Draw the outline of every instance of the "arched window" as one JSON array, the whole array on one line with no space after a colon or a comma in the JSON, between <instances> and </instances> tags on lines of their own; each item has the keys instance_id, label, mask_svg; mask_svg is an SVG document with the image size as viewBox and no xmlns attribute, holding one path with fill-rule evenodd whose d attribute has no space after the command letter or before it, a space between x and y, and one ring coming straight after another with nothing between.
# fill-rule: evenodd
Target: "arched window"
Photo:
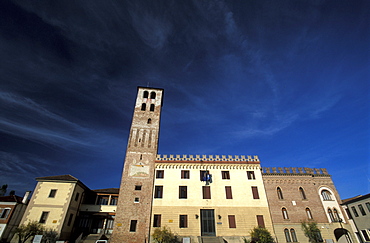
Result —
<instances>
[{"instance_id":1,"label":"arched window","mask_svg":"<svg viewBox=\"0 0 370 243\"><path fill-rule=\"evenodd\" d=\"M332 200L331 195L331 193L327 190L323 190L321 193L323 200L328 201Z\"/></svg>"},{"instance_id":2,"label":"arched window","mask_svg":"<svg viewBox=\"0 0 370 243\"><path fill-rule=\"evenodd\" d=\"M148 98L149 92L148 91L144 91L143 96L143 98Z\"/></svg>"},{"instance_id":3,"label":"arched window","mask_svg":"<svg viewBox=\"0 0 370 243\"><path fill-rule=\"evenodd\" d=\"M284 200L283 195L282 191L280 187L277 187L277 191L278 199L282 200L283 198Z\"/></svg>"},{"instance_id":4,"label":"arched window","mask_svg":"<svg viewBox=\"0 0 370 243\"><path fill-rule=\"evenodd\" d=\"M286 208L282 208L282 211L283 219L289 219L288 214Z\"/></svg>"},{"instance_id":5,"label":"arched window","mask_svg":"<svg viewBox=\"0 0 370 243\"><path fill-rule=\"evenodd\" d=\"M289 235L289 231L286 227L286 229L284 229L285 239L286 237L286 242L291 242L290 233Z\"/></svg>"},{"instance_id":6,"label":"arched window","mask_svg":"<svg viewBox=\"0 0 370 243\"><path fill-rule=\"evenodd\" d=\"M290 231L293 243L294 242L298 242L295 231L292 227L290 230Z\"/></svg>"},{"instance_id":7,"label":"arched window","mask_svg":"<svg viewBox=\"0 0 370 243\"><path fill-rule=\"evenodd\" d=\"M335 218L334 217L331 209L329 207L328 210L328 214L330 218L331 222L335 222Z\"/></svg>"},{"instance_id":8,"label":"arched window","mask_svg":"<svg viewBox=\"0 0 370 243\"><path fill-rule=\"evenodd\" d=\"M150 99L155 99L156 97L156 93L155 92L151 92L150 97Z\"/></svg>"},{"instance_id":9,"label":"arched window","mask_svg":"<svg viewBox=\"0 0 370 243\"><path fill-rule=\"evenodd\" d=\"M313 219L312 214L309 208L306 208L306 212L308 219Z\"/></svg>"},{"instance_id":10,"label":"arched window","mask_svg":"<svg viewBox=\"0 0 370 243\"><path fill-rule=\"evenodd\" d=\"M153 105L155 104L151 104L150 107L150 111L154 111L155 106Z\"/></svg>"},{"instance_id":11,"label":"arched window","mask_svg":"<svg viewBox=\"0 0 370 243\"><path fill-rule=\"evenodd\" d=\"M338 222L339 222L340 218L338 211L337 212L336 208L333 209L334 217L335 221Z\"/></svg>"},{"instance_id":12,"label":"arched window","mask_svg":"<svg viewBox=\"0 0 370 243\"><path fill-rule=\"evenodd\" d=\"M146 103L142 103L141 110L144 111L146 110Z\"/></svg>"},{"instance_id":13,"label":"arched window","mask_svg":"<svg viewBox=\"0 0 370 243\"><path fill-rule=\"evenodd\" d=\"M300 186L299 190L302 200L306 200L307 199L303 188L301 187Z\"/></svg>"},{"instance_id":14,"label":"arched window","mask_svg":"<svg viewBox=\"0 0 370 243\"><path fill-rule=\"evenodd\" d=\"M152 121L150 117L147 121L147 124L151 124L151 120Z\"/></svg>"}]
</instances>

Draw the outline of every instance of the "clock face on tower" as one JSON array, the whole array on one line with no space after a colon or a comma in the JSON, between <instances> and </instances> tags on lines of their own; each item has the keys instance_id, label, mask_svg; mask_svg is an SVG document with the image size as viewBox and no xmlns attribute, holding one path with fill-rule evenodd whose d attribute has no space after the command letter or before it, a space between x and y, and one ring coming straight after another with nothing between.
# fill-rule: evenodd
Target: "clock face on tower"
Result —
<instances>
[{"instance_id":1,"label":"clock face on tower","mask_svg":"<svg viewBox=\"0 0 370 243\"><path fill-rule=\"evenodd\" d=\"M149 177L149 166L144 164L142 161L136 162L134 161L130 166L129 176L133 177L137 177L142 178Z\"/></svg>"}]
</instances>

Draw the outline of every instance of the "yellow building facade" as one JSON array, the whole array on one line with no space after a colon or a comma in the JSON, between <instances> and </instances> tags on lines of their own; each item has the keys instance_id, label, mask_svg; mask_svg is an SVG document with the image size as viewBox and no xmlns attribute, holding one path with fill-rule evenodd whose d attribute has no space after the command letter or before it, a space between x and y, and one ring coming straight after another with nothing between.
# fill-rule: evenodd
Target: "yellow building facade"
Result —
<instances>
[{"instance_id":1,"label":"yellow building facade","mask_svg":"<svg viewBox=\"0 0 370 243\"><path fill-rule=\"evenodd\" d=\"M79 210L84 191L88 188L73 176L67 175L62 176L52 176L35 178L38 182L32 197L24 215L21 221L21 225L31 221L37 221L47 228L57 230L60 239L69 239L72 233L73 225Z\"/></svg>"},{"instance_id":2,"label":"yellow building facade","mask_svg":"<svg viewBox=\"0 0 370 243\"><path fill-rule=\"evenodd\" d=\"M216 237L232 242L243 242L243 238L248 236L251 229L258 226L266 227L269 231L273 232L272 224L262 178L258 156L196 156L189 155L177 156L157 155L156 165L151 226L151 233L157 228L165 226L169 228L175 233L182 237L191 239L191 242L202 242L202 237Z\"/></svg>"}]
</instances>

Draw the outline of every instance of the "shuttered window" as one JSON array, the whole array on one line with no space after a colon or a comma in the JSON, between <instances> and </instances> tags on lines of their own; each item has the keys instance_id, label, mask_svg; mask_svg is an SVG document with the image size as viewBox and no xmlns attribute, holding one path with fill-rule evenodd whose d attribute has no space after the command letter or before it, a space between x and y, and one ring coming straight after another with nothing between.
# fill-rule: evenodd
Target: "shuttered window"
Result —
<instances>
[{"instance_id":1,"label":"shuttered window","mask_svg":"<svg viewBox=\"0 0 370 243\"><path fill-rule=\"evenodd\" d=\"M179 227L182 228L187 228L188 226L188 215L180 215L179 223Z\"/></svg>"},{"instance_id":2,"label":"shuttered window","mask_svg":"<svg viewBox=\"0 0 370 243\"><path fill-rule=\"evenodd\" d=\"M163 179L164 177L164 170L157 170L156 173L156 178L159 179Z\"/></svg>"},{"instance_id":3,"label":"shuttered window","mask_svg":"<svg viewBox=\"0 0 370 243\"><path fill-rule=\"evenodd\" d=\"M232 199L232 193L231 186L225 186L226 198L227 199Z\"/></svg>"},{"instance_id":4,"label":"shuttered window","mask_svg":"<svg viewBox=\"0 0 370 243\"><path fill-rule=\"evenodd\" d=\"M190 179L190 171L188 170L182 170L181 173L181 179Z\"/></svg>"},{"instance_id":5,"label":"shuttered window","mask_svg":"<svg viewBox=\"0 0 370 243\"><path fill-rule=\"evenodd\" d=\"M155 214L154 217L153 223L153 227L161 227L161 215L159 214Z\"/></svg>"},{"instance_id":6,"label":"shuttered window","mask_svg":"<svg viewBox=\"0 0 370 243\"><path fill-rule=\"evenodd\" d=\"M179 198L182 199L186 199L187 197L187 186L179 186Z\"/></svg>"},{"instance_id":7,"label":"shuttered window","mask_svg":"<svg viewBox=\"0 0 370 243\"><path fill-rule=\"evenodd\" d=\"M265 228L265 225L263 215L256 215L257 221L258 226L261 228Z\"/></svg>"},{"instance_id":8,"label":"shuttered window","mask_svg":"<svg viewBox=\"0 0 370 243\"><path fill-rule=\"evenodd\" d=\"M259 197L258 188L255 186L250 187L252 188L253 199L259 199Z\"/></svg>"},{"instance_id":9,"label":"shuttered window","mask_svg":"<svg viewBox=\"0 0 370 243\"><path fill-rule=\"evenodd\" d=\"M203 193L203 199L211 199L211 194L210 187L208 186L204 186L202 187Z\"/></svg>"},{"instance_id":10,"label":"shuttered window","mask_svg":"<svg viewBox=\"0 0 370 243\"><path fill-rule=\"evenodd\" d=\"M247 174L248 180L254 180L255 178L255 176L254 171L247 171Z\"/></svg>"},{"instance_id":11,"label":"shuttered window","mask_svg":"<svg viewBox=\"0 0 370 243\"><path fill-rule=\"evenodd\" d=\"M155 186L154 198L162 198L163 196L163 186Z\"/></svg>"},{"instance_id":12,"label":"shuttered window","mask_svg":"<svg viewBox=\"0 0 370 243\"><path fill-rule=\"evenodd\" d=\"M230 179L230 175L229 171L221 171L222 177L222 179Z\"/></svg>"},{"instance_id":13,"label":"shuttered window","mask_svg":"<svg viewBox=\"0 0 370 243\"><path fill-rule=\"evenodd\" d=\"M229 227L230 228L236 228L236 226L235 215L228 215Z\"/></svg>"}]
</instances>

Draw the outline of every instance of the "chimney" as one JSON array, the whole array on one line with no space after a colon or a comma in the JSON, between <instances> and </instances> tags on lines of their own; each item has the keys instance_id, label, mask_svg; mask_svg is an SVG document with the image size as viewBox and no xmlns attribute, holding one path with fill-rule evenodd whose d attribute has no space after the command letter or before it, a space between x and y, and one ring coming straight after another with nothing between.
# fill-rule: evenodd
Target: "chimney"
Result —
<instances>
[{"instance_id":1,"label":"chimney","mask_svg":"<svg viewBox=\"0 0 370 243\"><path fill-rule=\"evenodd\" d=\"M22 200L22 203L25 204L27 203L29 195L31 194L31 191L26 191L26 192Z\"/></svg>"}]
</instances>

